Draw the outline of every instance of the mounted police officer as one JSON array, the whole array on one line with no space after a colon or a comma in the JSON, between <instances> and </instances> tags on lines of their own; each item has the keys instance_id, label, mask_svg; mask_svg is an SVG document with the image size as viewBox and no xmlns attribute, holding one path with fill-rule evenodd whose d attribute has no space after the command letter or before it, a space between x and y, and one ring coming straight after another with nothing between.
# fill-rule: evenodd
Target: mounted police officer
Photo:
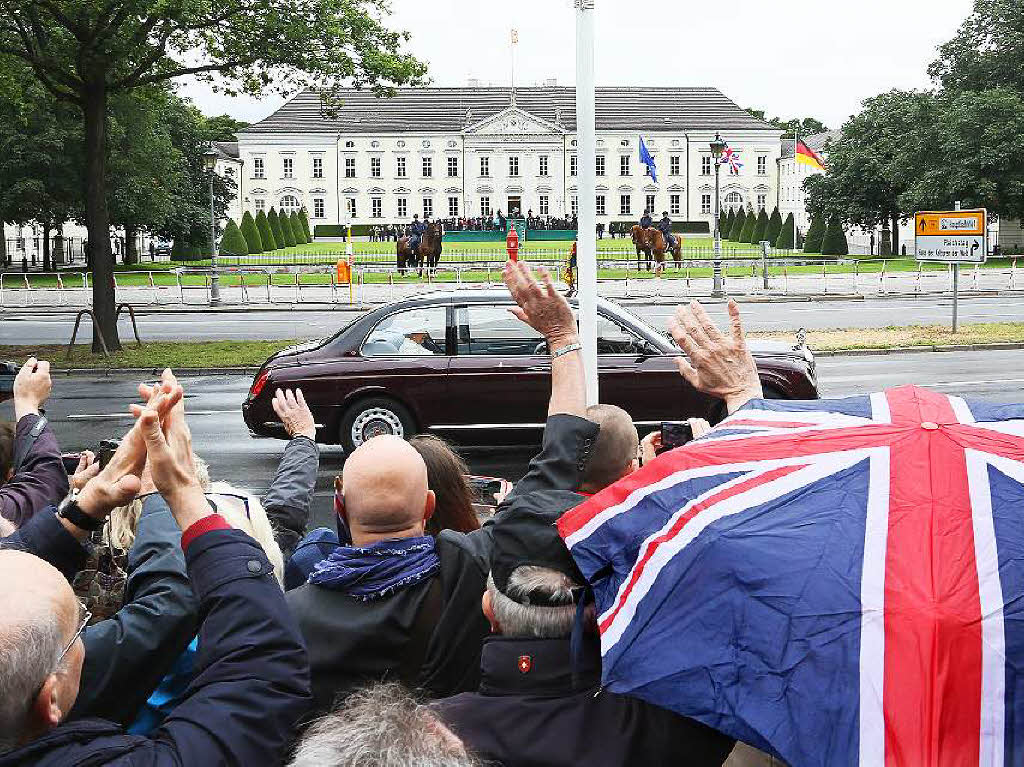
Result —
<instances>
[{"instance_id":1,"label":"mounted police officer","mask_svg":"<svg viewBox=\"0 0 1024 767\"><path fill-rule=\"evenodd\" d=\"M413 254L418 254L418 249L423 235L426 231L427 227L425 216L424 221L420 221L418 214L414 214L413 218L413 222L411 226L411 235L410 248Z\"/></svg>"},{"instance_id":2,"label":"mounted police officer","mask_svg":"<svg viewBox=\"0 0 1024 767\"><path fill-rule=\"evenodd\" d=\"M662 218L658 223L658 228L663 234L665 238L667 246L667 250L672 251L675 247L675 239L671 232L672 226L672 222L667 211L665 211Z\"/></svg>"},{"instance_id":3,"label":"mounted police officer","mask_svg":"<svg viewBox=\"0 0 1024 767\"><path fill-rule=\"evenodd\" d=\"M650 212L650 208L645 208L643 215L640 220L639 225L640 223L641 228L645 229L649 228L653 225L653 221Z\"/></svg>"}]
</instances>

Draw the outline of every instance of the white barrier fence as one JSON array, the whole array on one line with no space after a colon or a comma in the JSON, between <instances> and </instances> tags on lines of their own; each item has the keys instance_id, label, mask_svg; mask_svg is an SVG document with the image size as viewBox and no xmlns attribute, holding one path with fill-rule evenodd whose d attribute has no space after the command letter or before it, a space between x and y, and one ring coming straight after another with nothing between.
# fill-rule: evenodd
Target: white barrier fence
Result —
<instances>
[{"instance_id":1,"label":"white barrier fence","mask_svg":"<svg viewBox=\"0 0 1024 767\"><path fill-rule=\"evenodd\" d=\"M391 265L363 265L352 268L351 281L339 280L334 268L305 267L296 271L250 267L231 267L219 269L221 303L232 305L354 304L381 303L432 290L500 287L503 264L494 262L484 265L441 264L436 269L424 269L422 278L409 276L417 272L400 273ZM947 294L952 291L952 271L947 269L892 270L889 260L862 261L839 265L834 262L770 262L767 277L759 260L726 262L724 285L728 294L786 296L815 295L887 296ZM708 295L711 290L711 261L670 262L662 279L654 279L644 266L618 261L602 261L598 266L608 275L599 279L600 294L615 298L682 298ZM115 273L114 284L117 302L138 305L209 305L213 273L208 269L179 269L171 271L143 271ZM87 272L25 273L0 273L0 308L58 307L80 308L92 305L91 275ZM978 267L961 269L960 290L963 295L1024 291L1016 260L1005 267ZM554 260L547 265L561 274L565 264Z\"/></svg>"}]
</instances>

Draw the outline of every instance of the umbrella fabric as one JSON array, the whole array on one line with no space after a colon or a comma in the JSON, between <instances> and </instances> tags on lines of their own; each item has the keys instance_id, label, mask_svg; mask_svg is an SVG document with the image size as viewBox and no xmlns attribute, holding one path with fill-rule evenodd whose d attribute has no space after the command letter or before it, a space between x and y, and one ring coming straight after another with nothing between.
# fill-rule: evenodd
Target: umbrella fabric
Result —
<instances>
[{"instance_id":1,"label":"umbrella fabric","mask_svg":"<svg viewBox=\"0 0 1024 767\"><path fill-rule=\"evenodd\" d=\"M753 401L700 440L664 455L561 517L558 528L597 598L605 687L675 710L776 755L793 765L1024 765L1024 609L1024 407L969 402L911 386L856 398L809 402Z\"/></svg>"}]
</instances>

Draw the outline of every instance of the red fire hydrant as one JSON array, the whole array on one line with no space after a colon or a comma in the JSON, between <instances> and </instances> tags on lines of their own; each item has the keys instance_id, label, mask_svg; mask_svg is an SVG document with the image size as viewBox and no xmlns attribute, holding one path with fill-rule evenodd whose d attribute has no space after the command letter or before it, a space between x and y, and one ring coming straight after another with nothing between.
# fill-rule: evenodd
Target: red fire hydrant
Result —
<instances>
[{"instance_id":1,"label":"red fire hydrant","mask_svg":"<svg viewBox=\"0 0 1024 767\"><path fill-rule=\"evenodd\" d=\"M520 240L515 226L511 226L508 232L506 240L506 246L509 259L514 262L517 261Z\"/></svg>"}]
</instances>

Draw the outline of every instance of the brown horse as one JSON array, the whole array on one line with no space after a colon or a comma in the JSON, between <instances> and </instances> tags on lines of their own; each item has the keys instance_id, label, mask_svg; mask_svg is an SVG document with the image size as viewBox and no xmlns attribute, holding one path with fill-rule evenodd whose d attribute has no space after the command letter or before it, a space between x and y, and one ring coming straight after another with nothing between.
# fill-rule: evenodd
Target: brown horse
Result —
<instances>
[{"instance_id":1,"label":"brown horse","mask_svg":"<svg viewBox=\"0 0 1024 767\"><path fill-rule=\"evenodd\" d=\"M396 244L397 266L399 273L404 274L409 268L417 268L420 277L422 277L424 265L430 270L436 269L442 250L442 237L439 226L435 222L430 222L422 236L417 251L413 252L411 245L411 237L405 236L399 238Z\"/></svg>"},{"instance_id":2,"label":"brown horse","mask_svg":"<svg viewBox=\"0 0 1024 767\"><path fill-rule=\"evenodd\" d=\"M660 275L664 269L665 253L669 250L668 245L662 232L654 227L644 228L636 224L631 230L631 236L636 250L639 270L641 264L640 259L641 252L645 255L647 270L650 271L652 266L652 259L657 262L656 273ZM677 268L681 267L681 251L682 241L680 237L676 237L674 247L671 252Z\"/></svg>"}]
</instances>

